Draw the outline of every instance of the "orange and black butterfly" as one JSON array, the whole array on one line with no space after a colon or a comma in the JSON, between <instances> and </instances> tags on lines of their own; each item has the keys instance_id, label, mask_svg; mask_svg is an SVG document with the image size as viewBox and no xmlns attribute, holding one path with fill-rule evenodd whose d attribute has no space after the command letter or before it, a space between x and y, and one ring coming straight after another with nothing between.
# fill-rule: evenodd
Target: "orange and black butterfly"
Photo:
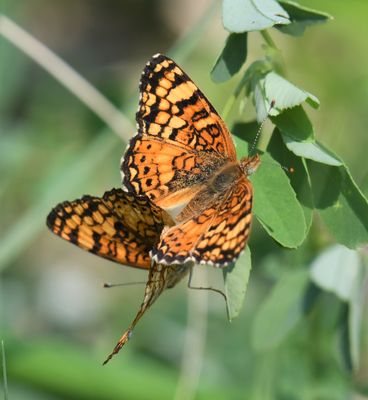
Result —
<instances>
[{"instance_id":1,"label":"orange and black butterfly","mask_svg":"<svg viewBox=\"0 0 368 400\"><path fill-rule=\"evenodd\" d=\"M54 233L86 250L119 263L150 270L144 300L135 320L121 338L107 361L120 350L129 338L133 327L146 310L165 288L173 286L187 274L193 263L210 264L222 268L236 261L244 248L249 235L252 215L252 186L247 177L256 170L260 161L258 155L237 161L235 149L230 133L214 108L188 76L170 59L162 55L155 55L147 65L143 72L140 84L141 97L137 114L138 133L131 141L121 163L124 185L127 191L116 189L106 193L102 198L87 196L75 201L61 203L48 215L47 224Z\"/></svg>"}]
</instances>

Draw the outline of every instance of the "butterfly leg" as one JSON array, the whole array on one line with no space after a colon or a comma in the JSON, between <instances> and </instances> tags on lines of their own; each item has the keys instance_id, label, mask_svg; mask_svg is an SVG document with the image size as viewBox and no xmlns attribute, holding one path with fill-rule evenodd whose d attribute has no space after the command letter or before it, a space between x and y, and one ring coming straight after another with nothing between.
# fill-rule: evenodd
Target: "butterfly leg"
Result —
<instances>
[{"instance_id":1,"label":"butterfly leg","mask_svg":"<svg viewBox=\"0 0 368 400\"><path fill-rule=\"evenodd\" d=\"M216 289L211 287L197 287L191 286L191 282L193 274L193 268L190 268L189 273L188 285L187 285L189 289L200 290L208 290L222 295L224 299L226 304L227 304L227 298L224 292L223 293L220 289Z\"/></svg>"}]
</instances>

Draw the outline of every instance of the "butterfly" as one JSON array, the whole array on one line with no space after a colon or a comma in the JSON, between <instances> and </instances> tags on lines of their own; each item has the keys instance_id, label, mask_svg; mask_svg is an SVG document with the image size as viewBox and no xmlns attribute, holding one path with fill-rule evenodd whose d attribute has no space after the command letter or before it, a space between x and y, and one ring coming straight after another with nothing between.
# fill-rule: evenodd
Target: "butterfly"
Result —
<instances>
[{"instance_id":1,"label":"butterfly","mask_svg":"<svg viewBox=\"0 0 368 400\"><path fill-rule=\"evenodd\" d=\"M228 129L212 105L194 83L172 59L157 53L146 65L140 81L140 99L138 111L136 115L138 133L132 138L121 163L121 168L123 184L128 191L140 195L145 195L156 205L171 215L175 224L164 228L161 234L159 243L152 250L152 260L164 265L183 264L190 262L201 264L211 264L217 267L224 267L236 261L245 247L250 231L252 215L252 185L247 177L256 170L260 163L259 155L243 158L237 162L235 147Z\"/></svg>"},{"instance_id":2,"label":"butterfly","mask_svg":"<svg viewBox=\"0 0 368 400\"><path fill-rule=\"evenodd\" d=\"M155 55L143 71L140 86L141 97L137 114L138 133L131 141L121 163L124 187L128 190L114 189L105 193L102 198L86 196L71 202L63 202L53 209L47 219L47 224L54 233L74 244L97 255L122 264L150 270L143 302L135 318L104 363L109 361L129 339L135 325L164 289L175 286L190 270L194 263L209 264L219 267L225 267L236 260L244 248L249 235L252 215L252 186L247 177L256 170L260 162L258 155L237 161L235 149L229 131L211 104L193 82L177 65L174 61L162 55Z\"/></svg>"},{"instance_id":3,"label":"butterfly","mask_svg":"<svg viewBox=\"0 0 368 400\"><path fill-rule=\"evenodd\" d=\"M166 288L173 288L189 271L189 266L177 267L164 266L151 261L150 250L158 244L161 232L164 226L171 226L173 222L170 216L144 196L138 196L132 193L128 193L120 189L112 189L104 194L101 198L88 195L70 202L66 201L57 205L49 214L47 218L47 225L52 232L83 249L102 257L124 265L149 270L148 278L143 301L135 318L104 363L108 362L123 346L129 339L136 324L147 310Z\"/></svg>"}]
</instances>

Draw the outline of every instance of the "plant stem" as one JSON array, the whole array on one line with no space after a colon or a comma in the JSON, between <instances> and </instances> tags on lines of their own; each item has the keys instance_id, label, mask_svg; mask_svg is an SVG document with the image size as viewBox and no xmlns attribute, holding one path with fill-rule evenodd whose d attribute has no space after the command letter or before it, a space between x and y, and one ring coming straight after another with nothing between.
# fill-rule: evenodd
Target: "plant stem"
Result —
<instances>
[{"instance_id":1,"label":"plant stem","mask_svg":"<svg viewBox=\"0 0 368 400\"><path fill-rule=\"evenodd\" d=\"M278 49L275 43L268 32L265 30L261 30L260 32L263 38L268 45L273 48L278 50Z\"/></svg>"},{"instance_id":2,"label":"plant stem","mask_svg":"<svg viewBox=\"0 0 368 400\"><path fill-rule=\"evenodd\" d=\"M271 36L266 30L261 30L260 33L266 43L272 50L272 56L269 54L267 58L269 58L273 66L273 69L278 73L283 76L287 75L286 74L286 68L285 63L283 59L282 54L280 50L276 45Z\"/></svg>"},{"instance_id":3,"label":"plant stem","mask_svg":"<svg viewBox=\"0 0 368 400\"><path fill-rule=\"evenodd\" d=\"M176 400L193 400L197 398L197 393L200 380L206 343L208 307L208 291L204 290L198 291L188 291L188 300L187 325L183 347L181 368L174 398ZM204 270L204 286L207 286L207 274Z\"/></svg>"}]
</instances>

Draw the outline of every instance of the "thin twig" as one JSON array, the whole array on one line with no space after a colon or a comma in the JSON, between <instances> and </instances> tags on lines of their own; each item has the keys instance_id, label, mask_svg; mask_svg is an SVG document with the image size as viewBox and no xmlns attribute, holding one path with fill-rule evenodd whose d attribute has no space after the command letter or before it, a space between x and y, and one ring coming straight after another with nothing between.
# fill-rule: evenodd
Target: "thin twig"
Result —
<instances>
[{"instance_id":1,"label":"thin twig","mask_svg":"<svg viewBox=\"0 0 368 400\"><path fill-rule=\"evenodd\" d=\"M132 135L134 128L128 118L116 107L84 78L47 47L42 43L19 26L5 15L0 14L0 34L26 54L47 71L64 86L68 89L98 116L117 134L127 143Z\"/></svg>"}]
</instances>

